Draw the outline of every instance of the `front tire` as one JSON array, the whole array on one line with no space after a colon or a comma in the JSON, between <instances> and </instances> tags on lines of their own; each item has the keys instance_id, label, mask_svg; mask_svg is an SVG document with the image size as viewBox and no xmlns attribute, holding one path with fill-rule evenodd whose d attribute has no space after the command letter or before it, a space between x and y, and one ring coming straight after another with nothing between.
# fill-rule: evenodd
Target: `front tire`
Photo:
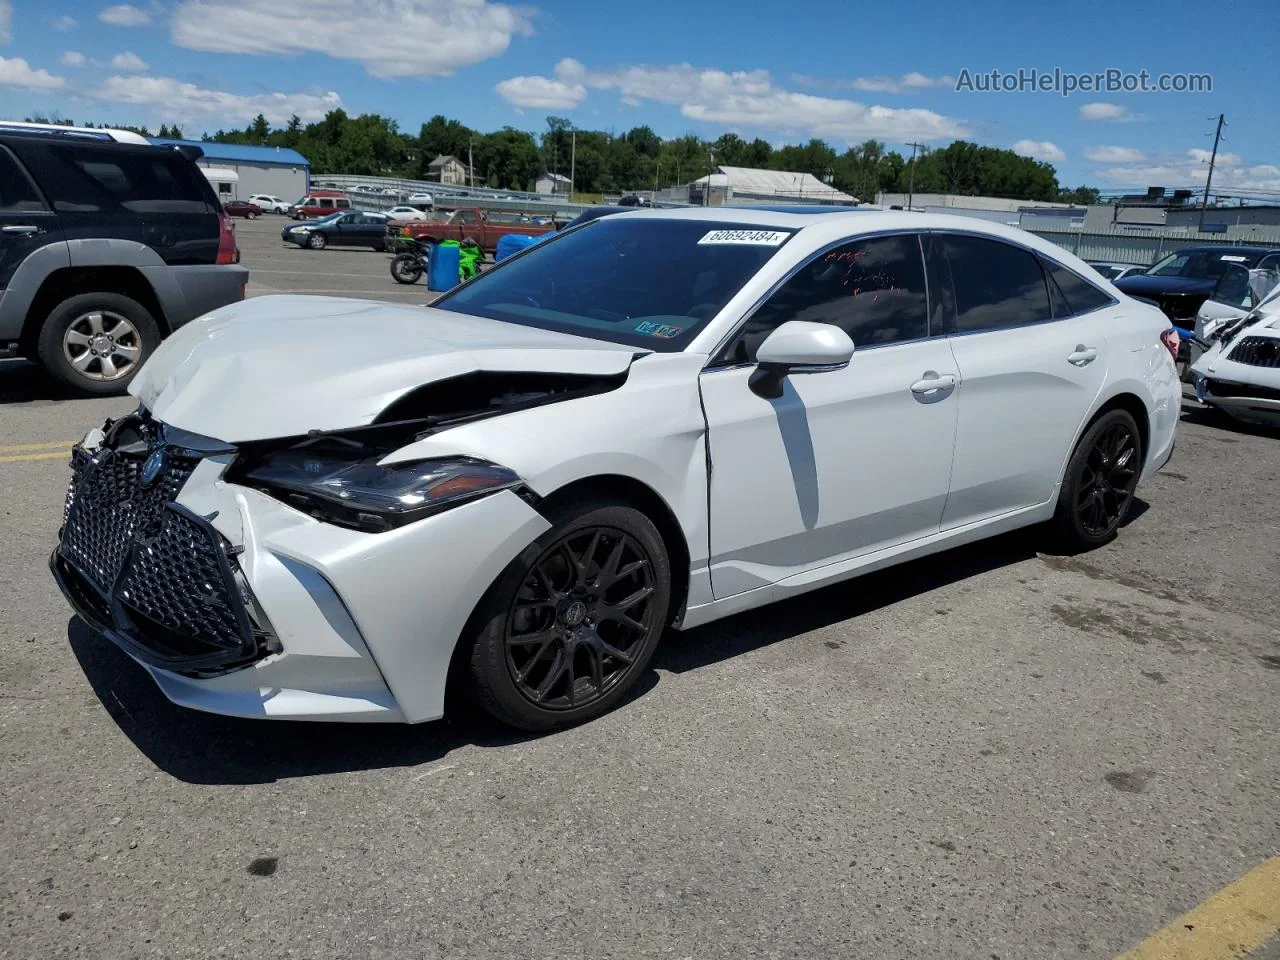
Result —
<instances>
[{"instance_id":1,"label":"front tire","mask_svg":"<svg viewBox=\"0 0 1280 960\"><path fill-rule=\"evenodd\" d=\"M609 711L621 701L646 669L668 620L672 577L667 551L657 528L646 515L632 507L596 499L566 504L551 518L554 525L506 568L482 599L472 623L476 631L470 655L469 685L475 702L502 723L524 730L539 731L574 725Z\"/></svg>"},{"instance_id":2,"label":"front tire","mask_svg":"<svg viewBox=\"0 0 1280 960\"><path fill-rule=\"evenodd\" d=\"M326 249L327 243L327 238L323 233L317 232L313 232L309 237L307 241L307 245L310 249L318 251Z\"/></svg>"},{"instance_id":3,"label":"front tire","mask_svg":"<svg viewBox=\"0 0 1280 960\"><path fill-rule=\"evenodd\" d=\"M55 307L40 329L37 346L39 359L49 373L75 393L85 396L106 396L122 394L141 366L159 344L161 338L158 325L147 309L137 301L119 294L102 292L83 294L68 298Z\"/></svg>"},{"instance_id":4,"label":"front tire","mask_svg":"<svg viewBox=\"0 0 1280 960\"><path fill-rule=\"evenodd\" d=\"M1068 464L1052 524L1056 540L1061 548L1071 551L1092 549L1113 540L1129 511L1142 468L1144 454L1139 429L1132 415L1122 409L1114 409L1097 418L1081 438Z\"/></svg>"}]
</instances>

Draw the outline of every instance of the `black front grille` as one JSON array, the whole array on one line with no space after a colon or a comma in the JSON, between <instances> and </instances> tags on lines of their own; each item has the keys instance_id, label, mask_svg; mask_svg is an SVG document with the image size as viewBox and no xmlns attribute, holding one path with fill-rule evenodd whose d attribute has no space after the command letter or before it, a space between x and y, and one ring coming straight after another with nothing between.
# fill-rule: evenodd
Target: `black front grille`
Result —
<instances>
[{"instance_id":1,"label":"black front grille","mask_svg":"<svg viewBox=\"0 0 1280 960\"><path fill-rule=\"evenodd\" d=\"M65 506L65 518L53 570L71 603L122 646L141 659L165 667L190 671L218 670L249 662L265 652L266 629L254 629L230 545L208 522L174 501L200 461L189 453L164 446L155 429L149 441L115 449L104 448L91 456L78 449L73 456L73 475Z\"/></svg>"},{"instance_id":2,"label":"black front grille","mask_svg":"<svg viewBox=\"0 0 1280 960\"><path fill-rule=\"evenodd\" d=\"M183 457L168 457L160 475L147 487L138 483L144 458L105 450L95 459L85 459L73 476L68 495L67 518L62 539L63 554L103 593L111 591L130 548L137 540L153 538L159 531L161 514L165 504L174 500L199 461Z\"/></svg>"},{"instance_id":3,"label":"black front grille","mask_svg":"<svg viewBox=\"0 0 1280 960\"><path fill-rule=\"evenodd\" d=\"M1280 339L1268 337L1246 336L1231 348L1227 359L1247 365L1272 368L1280 368Z\"/></svg>"},{"instance_id":4,"label":"black front grille","mask_svg":"<svg viewBox=\"0 0 1280 960\"><path fill-rule=\"evenodd\" d=\"M251 629L242 622L243 606L235 595L237 589L223 542L216 532L179 507L167 508L158 536L138 548L121 581L117 596L131 621L146 639L178 656L197 656L214 649L238 653Z\"/></svg>"}]
</instances>

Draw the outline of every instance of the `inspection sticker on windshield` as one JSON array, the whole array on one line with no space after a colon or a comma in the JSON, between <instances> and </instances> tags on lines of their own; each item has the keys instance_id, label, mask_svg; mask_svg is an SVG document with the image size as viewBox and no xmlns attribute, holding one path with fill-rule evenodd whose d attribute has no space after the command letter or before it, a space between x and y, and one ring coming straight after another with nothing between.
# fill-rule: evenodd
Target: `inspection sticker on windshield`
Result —
<instances>
[{"instance_id":1,"label":"inspection sticker on windshield","mask_svg":"<svg viewBox=\"0 0 1280 960\"><path fill-rule=\"evenodd\" d=\"M790 233L783 231L751 230L739 230L723 229L710 231L698 241L698 245L729 244L773 246L780 246L788 237Z\"/></svg>"},{"instance_id":2,"label":"inspection sticker on windshield","mask_svg":"<svg viewBox=\"0 0 1280 960\"><path fill-rule=\"evenodd\" d=\"M1234 255L1224 255L1220 257L1220 261L1231 262L1247 262L1248 258L1244 256Z\"/></svg>"},{"instance_id":3,"label":"inspection sticker on windshield","mask_svg":"<svg viewBox=\"0 0 1280 960\"><path fill-rule=\"evenodd\" d=\"M659 323L651 321L643 321L635 327L635 331L639 333L666 339L670 339L675 337L680 334L683 328Z\"/></svg>"}]
</instances>

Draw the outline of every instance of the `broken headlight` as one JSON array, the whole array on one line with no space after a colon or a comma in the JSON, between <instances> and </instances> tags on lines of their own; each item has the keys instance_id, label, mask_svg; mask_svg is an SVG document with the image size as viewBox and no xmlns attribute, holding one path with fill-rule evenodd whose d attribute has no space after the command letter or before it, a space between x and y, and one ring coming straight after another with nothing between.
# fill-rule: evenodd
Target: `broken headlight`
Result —
<instances>
[{"instance_id":1,"label":"broken headlight","mask_svg":"<svg viewBox=\"0 0 1280 960\"><path fill-rule=\"evenodd\" d=\"M353 459L349 450L305 446L272 452L244 468L239 481L257 488L315 518L368 532L382 532L499 490L516 488L523 482L512 470L478 459L461 457L379 465L384 452L362 459Z\"/></svg>"}]
</instances>

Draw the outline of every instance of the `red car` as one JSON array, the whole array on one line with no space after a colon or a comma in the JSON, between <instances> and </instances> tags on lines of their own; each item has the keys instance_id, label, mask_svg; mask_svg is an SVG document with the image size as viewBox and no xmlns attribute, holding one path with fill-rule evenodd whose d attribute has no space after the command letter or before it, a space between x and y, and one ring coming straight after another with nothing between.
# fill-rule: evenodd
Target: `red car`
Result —
<instances>
[{"instance_id":1,"label":"red car","mask_svg":"<svg viewBox=\"0 0 1280 960\"><path fill-rule=\"evenodd\" d=\"M223 202L223 209L227 215L235 217L244 217L248 219L254 219L262 214L262 209L256 204L245 201L237 200L229 200Z\"/></svg>"}]
</instances>

